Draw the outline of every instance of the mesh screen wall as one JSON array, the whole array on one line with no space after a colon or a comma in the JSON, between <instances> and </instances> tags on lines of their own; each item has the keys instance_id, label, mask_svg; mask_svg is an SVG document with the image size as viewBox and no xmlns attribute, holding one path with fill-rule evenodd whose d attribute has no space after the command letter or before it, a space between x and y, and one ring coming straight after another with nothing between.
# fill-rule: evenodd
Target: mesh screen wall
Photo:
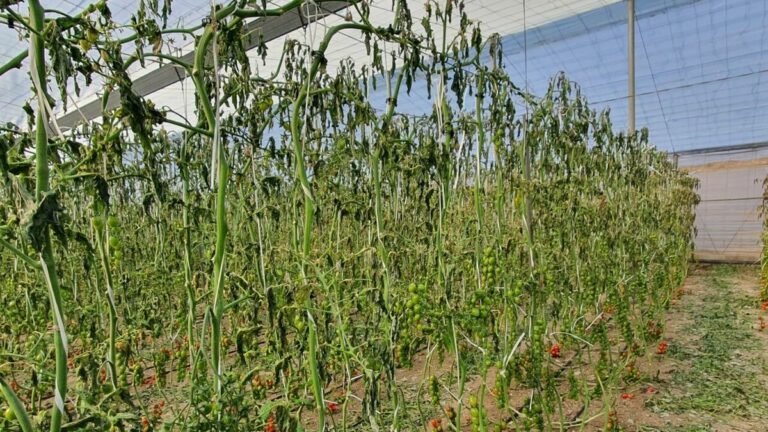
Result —
<instances>
[{"instance_id":1,"label":"mesh screen wall","mask_svg":"<svg viewBox=\"0 0 768 432\"><path fill-rule=\"evenodd\" d=\"M733 148L682 154L678 158L679 165L701 181L699 192L701 201L696 210L696 223L695 254L697 259L709 261L756 262L760 259L761 245L762 219L760 209L763 199L763 182L768 174L768 144L746 148Z\"/></svg>"}]
</instances>

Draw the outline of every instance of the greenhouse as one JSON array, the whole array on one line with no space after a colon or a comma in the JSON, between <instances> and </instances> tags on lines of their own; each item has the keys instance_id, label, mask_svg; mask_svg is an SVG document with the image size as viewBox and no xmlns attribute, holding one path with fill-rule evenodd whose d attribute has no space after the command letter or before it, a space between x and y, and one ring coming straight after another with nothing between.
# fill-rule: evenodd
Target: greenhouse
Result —
<instances>
[{"instance_id":1,"label":"greenhouse","mask_svg":"<svg viewBox=\"0 0 768 432\"><path fill-rule=\"evenodd\" d=\"M0 0L0 298L6 307L0 321L0 431L473 431L768 431L768 425L768 223L763 215L768 189L768 1L753 0Z\"/></svg>"}]
</instances>

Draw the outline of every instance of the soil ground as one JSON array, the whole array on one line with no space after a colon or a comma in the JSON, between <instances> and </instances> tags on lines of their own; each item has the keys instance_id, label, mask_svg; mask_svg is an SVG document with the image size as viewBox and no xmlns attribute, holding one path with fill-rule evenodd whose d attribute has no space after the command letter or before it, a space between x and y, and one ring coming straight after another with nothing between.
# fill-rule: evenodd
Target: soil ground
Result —
<instances>
[{"instance_id":1,"label":"soil ground","mask_svg":"<svg viewBox=\"0 0 768 432\"><path fill-rule=\"evenodd\" d=\"M768 431L768 308L768 304L761 306L758 301L759 283L759 268L755 266L699 265L693 267L666 315L663 342L668 348L660 355L655 347L634 363L637 378L624 387L613 388L617 401L612 408L616 419L614 431L659 431L682 432L705 431ZM426 390L418 385L430 372L445 379L453 373L450 358L439 360L435 357L428 361L425 352L415 356L413 368L398 370L397 378L401 385L412 390L405 395L410 400L421 399L429 406ZM580 418L592 420L581 425L585 431L602 431L606 424L601 402L597 401ZM481 377L475 376L467 382L464 395L476 393L482 381ZM510 401L523 402L529 393L523 391L510 393ZM496 405L489 402L488 419L497 419L502 416L492 408ZM360 383L355 383L350 390L362 397ZM354 403L349 406L351 413L359 413L362 407ZM440 412L424 412L425 418L440 417ZM490 371L485 383L492 387L494 371ZM468 417L462 424L461 430L470 430ZM425 419L411 419L416 424L425 425ZM577 406L566 406L566 412L576 411ZM450 400L452 396L444 392L445 399Z\"/></svg>"},{"instance_id":2,"label":"soil ground","mask_svg":"<svg viewBox=\"0 0 768 432\"><path fill-rule=\"evenodd\" d=\"M616 408L619 425L624 431L768 431L768 330L762 322L768 322L768 304L761 305L757 302L759 287L759 269L755 266L704 265L693 268L683 287L683 294L672 306L667 314L665 336L668 348L664 356L652 351L636 363L642 378L636 383L623 389Z\"/></svg>"},{"instance_id":3,"label":"soil ground","mask_svg":"<svg viewBox=\"0 0 768 432\"><path fill-rule=\"evenodd\" d=\"M615 414L615 431L661 431L678 432L711 431L721 432L740 431L768 432L768 303L760 305L758 301L759 283L759 270L758 266L699 265L693 267L666 315L663 342L667 344L666 352L660 355L655 348L634 363L638 376L631 384L609 390L616 393L617 403L610 408ZM416 418L402 419L413 427L403 430L429 430L426 426L430 418L440 418L442 413L430 408L428 390L422 387L424 378L432 373L448 384L453 373L452 358L429 357L426 350L416 356L413 367L396 371L396 378L405 390L403 397L409 400L422 400L425 410ZM564 406L565 411L582 420L591 419L576 430L602 431L606 423L601 403L598 401L583 414L579 406ZM363 387L360 381L356 380L350 385L349 392L353 396L347 410L352 417L358 417L362 410ZM466 384L463 403L467 404L466 395L477 393L482 383L482 377L472 376ZM336 382L326 395L329 401L343 400L345 389ZM516 406L525 401L530 392L521 390L510 393L511 406ZM302 418L306 430L313 430L316 419L310 410ZM504 416L492 408L496 405L489 402L488 418L496 420ZM470 430L467 408L462 416L461 430ZM447 387L441 392L443 400L454 400L454 396ZM359 420L351 429L368 430L365 420ZM327 417L331 425L341 420L342 412ZM494 382L495 371L491 370L486 378L488 389ZM178 407L184 407L188 402L179 401Z\"/></svg>"}]
</instances>

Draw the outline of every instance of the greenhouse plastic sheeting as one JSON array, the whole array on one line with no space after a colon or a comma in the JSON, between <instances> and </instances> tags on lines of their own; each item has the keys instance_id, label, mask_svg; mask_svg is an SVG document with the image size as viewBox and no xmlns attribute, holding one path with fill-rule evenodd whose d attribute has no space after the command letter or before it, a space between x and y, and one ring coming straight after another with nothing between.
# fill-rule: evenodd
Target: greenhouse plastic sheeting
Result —
<instances>
[{"instance_id":1,"label":"greenhouse plastic sheeting","mask_svg":"<svg viewBox=\"0 0 768 432\"><path fill-rule=\"evenodd\" d=\"M503 36L517 34L525 28L532 29L614 4L620 0L505 0L500 2L484 0L466 0L466 11L471 18L481 23L484 34L498 33ZM26 72L24 68L10 71L0 79L0 103L9 109L0 111L0 122L11 121L18 124L24 123L23 103L31 95ZM344 58L353 58L360 65L371 61L361 43L360 34L356 31L343 31L326 53L330 70ZM211 0L173 0L173 11L168 22L173 27L197 24L210 10ZM192 100L181 85L174 84L151 95L151 99L160 107L168 107L180 113L185 112L184 105L192 107ZM27 48L18 38L17 31L0 26L0 62L9 60ZM305 29L292 32L289 38L312 43L312 38L307 35L321 35L331 26L344 22L344 14L336 14L309 25ZM265 63L254 49L249 53L254 71L270 70L278 64L285 37L266 43L270 50ZM390 0L375 0L370 3L372 10L370 21L375 25L388 26L394 18ZM137 6L135 0L109 0L115 22L128 23ZM46 2L46 7L60 9L68 13L77 13L93 0L51 0ZM177 54L176 49L186 53L193 47L190 39L168 38L162 49ZM82 92L78 101L81 106L85 99L95 99L103 84L99 78L95 77L94 84L88 87L81 81ZM422 84L416 92L420 98L415 99L412 108L420 112L430 108L430 103L423 104L426 99L425 89ZM414 22L419 22L424 13L423 2L414 2L411 6ZM157 67L150 61L146 70L139 70L138 65L130 72L133 79ZM267 0L270 6L284 5L289 0ZM451 23L447 36L451 39L457 30L457 25ZM21 14L25 14L26 4L22 3L13 7ZM304 14L313 15L312 6L307 9L302 8ZM128 30L122 29L120 35L126 36ZM126 46L126 54L134 49L130 46ZM433 16L432 25L439 25Z\"/></svg>"},{"instance_id":2,"label":"greenhouse plastic sheeting","mask_svg":"<svg viewBox=\"0 0 768 432\"><path fill-rule=\"evenodd\" d=\"M679 151L768 141L768 40L768 1L742 0L644 0L636 2L637 126L649 128L651 139L661 150ZM595 109L611 108L616 128L626 127L627 65L626 2L606 0L507 0L500 2L485 0L467 0L468 13L483 23L484 35L499 32L503 37L506 70L515 82L540 95L552 77L562 70L580 85ZM23 123L23 113L20 108L29 93L24 71L13 71L12 76L0 79L0 102L9 108L0 113L0 119ZM176 84L149 97L159 106L182 113L194 103L190 92ZM434 102L427 99L424 83L415 83L411 97L402 96L398 111L419 114L430 111ZM205 0L180 0L174 4L174 21L194 22L206 13ZM348 57L364 60L365 52L354 52L358 35L349 33L328 54L329 62ZM18 53L19 46L10 42L16 36L7 29L0 29L0 41L7 42L3 58ZM112 3L120 19L127 19L136 2L116 0ZM277 57L282 38L271 45L270 57ZM381 7L373 18L386 21L386 7ZM319 24L319 29L341 19L332 17ZM291 38L304 39L302 30L292 33ZM262 64L255 52L251 54L255 66ZM412 8L421 9L420 1Z\"/></svg>"},{"instance_id":3,"label":"greenhouse plastic sheeting","mask_svg":"<svg viewBox=\"0 0 768 432\"><path fill-rule=\"evenodd\" d=\"M636 2L636 56L637 127L649 127L651 141L663 150L679 151L768 141L768 63L768 0L643 0ZM532 92L539 94L543 92L550 77L560 71L579 84L594 108L610 108L615 127L625 128L627 123L627 54L626 2L622 1L519 34L506 37L504 41L507 70L515 82L527 83Z\"/></svg>"},{"instance_id":4,"label":"greenhouse plastic sheeting","mask_svg":"<svg viewBox=\"0 0 768 432\"><path fill-rule=\"evenodd\" d=\"M636 122L638 128L648 127L651 141L659 148L673 152L768 141L768 62L768 1L742 0L636 0ZM561 72L578 84L594 109L609 109L615 128L627 128L627 4L622 1L503 36L504 66L513 81L536 95L541 95L552 78ZM431 111L433 102L427 99L425 90L416 83L411 97L401 96L398 109L415 115Z\"/></svg>"},{"instance_id":5,"label":"greenhouse plastic sheeting","mask_svg":"<svg viewBox=\"0 0 768 432\"><path fill-rule=\"evenodd\" d=\"M763 199L763 182L768 174L768 146L750 149L729 150L696 154L683 154L679 156L678 165L700 180L699 192L701 201L696 210L696 222L695 255L697 259L709 261L756 262L760 259L761 246L762 220L760 209Z\"/></svg>"}]
</instances>

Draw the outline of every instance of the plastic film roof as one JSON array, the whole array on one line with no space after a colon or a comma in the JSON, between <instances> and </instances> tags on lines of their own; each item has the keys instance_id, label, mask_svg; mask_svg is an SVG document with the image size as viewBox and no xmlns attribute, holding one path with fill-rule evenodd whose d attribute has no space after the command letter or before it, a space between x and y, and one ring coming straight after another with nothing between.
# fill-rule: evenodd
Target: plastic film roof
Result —
<instances>
[{"instance_id":1,"label":"plastic film roof","mask_svg":"<svg viewBox=\"0 0 768 432\"><path fill-rule=\"evenodd\" d=\"M637 127L649 127L652 141L661 149L677 151L768 141L768 63L768 2L749 0L642 0L636 2L636 43ZM514 81L536 93L542 93L550 79L560 71L579 84L594 108L610 108L616 128L626 128L627 58L626 2L609 0L466 0L468 15L481 22L486 36L496 32L503 36L506 69ZM20 69L0 77L0 122L23 123L21 107L30 94L26 69ZM181 81L149 96L158 106L165 106L179 113L192 112L192 86ZM359 33L345 32L335 40L327 56L331 66L346 57L365 59ZM196 0L174 0L170 23L196 24L208 13L210 2ZM428 101L424 83L416 82L410 97L400 97L398 111L416 113L430 112L433 101ZM342 16L331 16L287 36L309 42L318 41L327 27L343 20ZM0 31L0 61L6 61L25 48L12 30L3 27ZM136 1L114 0L108 3L117 22L127 22L136 7ZM278 60L283 37L268 44L270 51L265 65L252 53L255 70L271 70ZM391 21L390 0L373 2L373 24ZM43 3L45 7L76 13L89 3L58 0ZM97 83L82 93L77 103L83 103L99 94ZM415 23L423 13L422 1L411 4ZM176 48L184 50L184 43L177 40Z\"/></svg>"}]
</instances>

